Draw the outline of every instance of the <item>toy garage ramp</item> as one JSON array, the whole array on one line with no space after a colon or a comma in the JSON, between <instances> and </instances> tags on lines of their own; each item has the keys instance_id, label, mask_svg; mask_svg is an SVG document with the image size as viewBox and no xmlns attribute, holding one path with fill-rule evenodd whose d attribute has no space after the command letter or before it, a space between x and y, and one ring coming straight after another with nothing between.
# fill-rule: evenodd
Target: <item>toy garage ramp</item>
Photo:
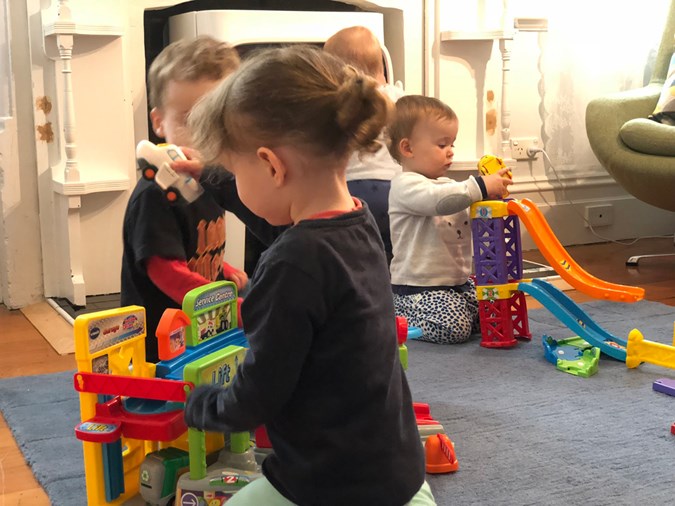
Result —
<instances>
[{"instance_id":1,"label":"toy garage ramp","mask_svg":"<svg viewBox=\"0 0 675 506\"><path fill-rule=\"evenodd\" d=\"M528 199L508 201L507 208L509 212L517 215L525 226L541 252L546 259L561 277L576 289L594 298L623 302L634 302L640 300L644 297L644 289L641 288L609 283L596 278L584 270L574 261L555 236L544 216L535 204Z\"/></svg>"},{"instance_id":2,"label":"toy garage ramp","mask_svg":"<svg viewBox=\"0 0 675 506\"><path fill-rule=\"evenodd\" d=\"M593 346L599 347L602 352L620 361L626 361L626 350L627 342L616 337L601 327L571 299L561 291L546 281L539 279L534 279L530 282L520 282L517 289L529 294L537 300L557 318L576 334Z\"/></svg>"}]
</instances>

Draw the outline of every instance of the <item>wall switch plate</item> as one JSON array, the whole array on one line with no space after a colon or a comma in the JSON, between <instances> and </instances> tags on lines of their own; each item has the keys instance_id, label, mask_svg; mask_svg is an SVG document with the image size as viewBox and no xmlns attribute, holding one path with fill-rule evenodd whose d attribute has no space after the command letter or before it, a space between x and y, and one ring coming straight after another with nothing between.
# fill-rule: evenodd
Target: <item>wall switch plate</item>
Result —
<instances>
[{"instance_id":1,"label":"wall switch plate","mask_svg":"<svg viewBox=\"0 0 675 506\"><path fill-rule=\"evenodd\" d=\"M586 227L590 226L595 227L608 226L612 224L614 219L613 204L603 204L599 205L585 206L585 216L586 222L584 223Z\"/></svg>"},{"instance_id":2,"label":"wall switch plate","mask_svg":"<svg viewBox=\"0 0 675 506\"><path fill-rule=\"evenodd\" d=\"M532 156L528 156L527 152L529 147L538 147L538 138L534 137L524 137L520 138L512 138L510 142L511 142L511 154L514 160L532 160L536 157Z\"/></svg>"}]
</instances>

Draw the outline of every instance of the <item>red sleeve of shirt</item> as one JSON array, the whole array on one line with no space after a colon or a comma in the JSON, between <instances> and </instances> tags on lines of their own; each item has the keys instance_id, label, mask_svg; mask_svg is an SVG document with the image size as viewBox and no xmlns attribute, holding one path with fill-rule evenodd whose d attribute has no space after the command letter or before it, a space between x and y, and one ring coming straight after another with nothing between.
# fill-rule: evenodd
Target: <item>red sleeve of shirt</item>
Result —
<instances>
[{"instance_id":1,"label":"red sleeve of shirt","mask_svg":"<svg viewBox=\"0 0 675 506\"><path fill-rule=\"evenodd\" d=\"M228 263L227 262L223 262L222 269L224 279L229 280L231 279L232 274L239 271L239 270L234 267Z\"/></svg>"},{"instance_id":2,"label":"red sleeve of shirt","mask_svg":"<svg viewBox=\"0 0 675 506\"><path fill-rule=\"evenodd\" d=\"M186 293L193 289L204 285L211 282L209 280L197 273L190 270L185 260L168 259L157 256L152 256L147 261L146 266L148 275L152 282L164 293L181 306L184 297Z\"/></svg>"}]
</instances>

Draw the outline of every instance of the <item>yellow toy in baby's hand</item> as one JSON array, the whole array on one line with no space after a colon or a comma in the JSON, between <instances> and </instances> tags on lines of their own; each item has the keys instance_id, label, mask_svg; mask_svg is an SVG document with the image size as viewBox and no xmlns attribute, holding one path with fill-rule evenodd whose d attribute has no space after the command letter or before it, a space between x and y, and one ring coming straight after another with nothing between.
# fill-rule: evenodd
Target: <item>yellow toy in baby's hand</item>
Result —
<instances>
[{"instance_id":1,"label":"yellow toy in baby's hand","mask_svg":"<svg viewBox=\"0 0 675 506\"><path fill-rule=\"evenodd\" d=\"M478 162L477 166L480 174L484 176L494 174L503 169L507 167L502 158L497 157L493 155L484 155ZM508 178L512 179L512 173L510 170L506 173ZM505 194L502 196L505 198L509 196L508 190L505 190Z\"/></svg>"}]
</instances>

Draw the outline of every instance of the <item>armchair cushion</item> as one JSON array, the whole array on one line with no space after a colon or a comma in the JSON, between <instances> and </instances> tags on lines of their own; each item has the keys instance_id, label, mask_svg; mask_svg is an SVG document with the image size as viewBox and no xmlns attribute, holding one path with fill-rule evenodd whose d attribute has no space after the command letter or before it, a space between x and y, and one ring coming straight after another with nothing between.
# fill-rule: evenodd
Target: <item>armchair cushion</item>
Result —
<instances>
[{"instance_id":1,"label":"armchair cushion","mask_svg":"<svg viewBox=\"0 0 675 506\"><path fill-rule=\"evenodd\" d=\"M586 129L591 148L601 164L616 181L633 196L649 204L666 210L675 211L675 198L673 198L673 186L675 182L675 156L649 155L630 149L621 139L620 131L624 124L636 118L641 118L646 121L649 111L653 111L662 87L662 83L653 83L643 88L630 90L599 98L589 101L586 112Z\"/></svg>"},{"instance_id":2,"label":"armchair cushion","mask_svg":"<svg viewBox=\"0 0 675 506\"><path fill-rule=\"evenodd\" d=\"M670 64L663 88L655 110L649 117L651 119L664 124L675 126L675 53L671 56Z\"/></svg>"},{"instance_id":3,"label":"armchair cushion","mask_svg":"<svg viewBox=\"0 0 675 506\"><path fill-rule=\"evenodd\" d=\"M658 123L654 121L642 118L635 118L624 123L619 132L622 141L631 149L638 152L652 155L667 156L675 156L675 126Z\"/></svg>"}]
</instances>

